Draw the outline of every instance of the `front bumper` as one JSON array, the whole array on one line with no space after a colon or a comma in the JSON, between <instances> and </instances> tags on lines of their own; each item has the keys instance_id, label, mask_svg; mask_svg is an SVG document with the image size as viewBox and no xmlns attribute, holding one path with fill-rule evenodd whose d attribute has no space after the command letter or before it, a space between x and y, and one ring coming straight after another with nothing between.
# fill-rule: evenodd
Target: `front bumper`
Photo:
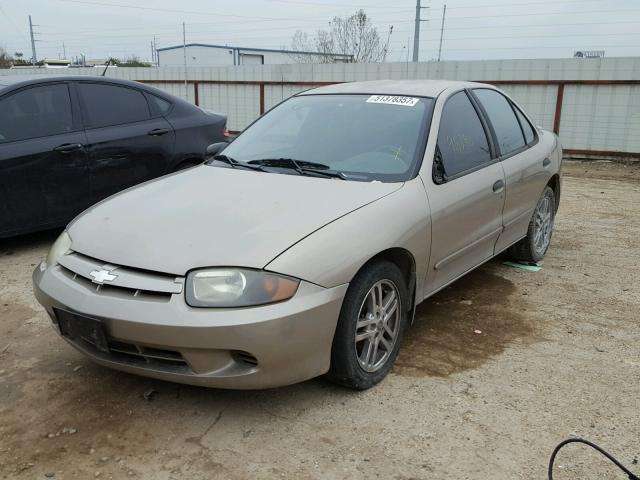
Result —
<instances>
[{"instance_id":1,"label":"front bumper","mask_svg":"<svg viewBox=\"0 0 640 480\"><path fill-rule=\"evenodd\" d=\"M55 329L60 333L54 308L100 320L113 350L105 352L88 343L63 337L77 349L99 364L127 372L175 382L212 387L242 389L261 389L292 384L324 374L329 370L332 341L342 303L348 284L327 289L302 281L295 296L287 301L266 306L235 309L189 308L182 293L159 298L126 296L116 289L98 289L89 282L80 282L65 274L63 266L54 265L42 272L38 266L33 274L34 294L53 320Z\"/></svg>"}]
</instances>

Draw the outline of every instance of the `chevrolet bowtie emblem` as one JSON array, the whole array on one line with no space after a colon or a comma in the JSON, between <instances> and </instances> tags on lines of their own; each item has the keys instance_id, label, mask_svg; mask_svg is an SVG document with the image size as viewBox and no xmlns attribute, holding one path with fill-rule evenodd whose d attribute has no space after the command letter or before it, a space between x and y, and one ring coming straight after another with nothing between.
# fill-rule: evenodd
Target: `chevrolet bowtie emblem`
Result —
<instances>
[{"instance_id":1,"label":"chevrolet bowtie emblem","mask_svg":"<svg viewBox=\"0 0 640 480\"><path fill-rule=\"evenodd\" d=\"M102 284L105 282L110 282L116 279L117 275L110 273L110 271L105 269L101 269L99 270L95 270L90 272L89 274L92 278L93 283Z\"/></svg>"}]
</instances>

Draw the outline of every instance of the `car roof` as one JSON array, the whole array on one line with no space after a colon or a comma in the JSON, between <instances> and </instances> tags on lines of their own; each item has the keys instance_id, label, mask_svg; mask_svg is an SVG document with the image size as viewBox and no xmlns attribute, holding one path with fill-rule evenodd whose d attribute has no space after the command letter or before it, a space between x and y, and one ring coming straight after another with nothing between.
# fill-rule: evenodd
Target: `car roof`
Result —
<instances>
[{"instance_id":1,"label":"car roof","mask_svg":"<svg viewBox=\"0 0 640 480\"><path fill-rule=\"evenodd\" d=\"M345 83L334 84L313 89L303 92L299 95L332 94L376 94L429 97L436 97L445 90L449 88L474 88L481 87L494 88L493 86L486 84L471 82L440 80L377 80L373 81L369 81Z\"/></svg>"},{"instance_id":2,"label":"car roof","mask_svg":"<svg viewBox=\"0 0 640 480\"><path fill-rule=\"evenodd\" d=\"M43 82L60 81L90 81L105 82L131 86L137 88L142 88L154 93L163 93L157 89L149 86L143 83L109 77L93 75L59 75L33 74L31 75L0 75L0 92L10 87L14 87L39 83Z\"/></svg>"}]
</instances>

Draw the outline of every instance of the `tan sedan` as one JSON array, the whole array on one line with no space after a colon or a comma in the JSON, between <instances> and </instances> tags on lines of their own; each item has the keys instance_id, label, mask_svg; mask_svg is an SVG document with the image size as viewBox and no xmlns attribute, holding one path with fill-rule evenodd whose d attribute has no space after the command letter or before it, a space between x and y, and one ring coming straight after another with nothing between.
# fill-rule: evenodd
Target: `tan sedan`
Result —
<instances>
[{"instance_id":1,"label":"tan sedan","mask_svg":"<svg viewBox=\"0 0 640 480\"><path fill-rule=\"evenodd\" d=\"M491 85L441 81L377 81L329 86L304 92L284 101L253 123L230 145L211 145L211 159L204 165L130 189L91 208L71 223L34 274L34 291L64 339L98 363L129 372L178 382L226 388L264 388L294 383L323 374L343 385L363 390L381 381L392 367L417 304L507 248L518 260L539 261L548 249L560 196L561 145L555 135L536 127L517 104Z\"/></svg>"}]
</instances>

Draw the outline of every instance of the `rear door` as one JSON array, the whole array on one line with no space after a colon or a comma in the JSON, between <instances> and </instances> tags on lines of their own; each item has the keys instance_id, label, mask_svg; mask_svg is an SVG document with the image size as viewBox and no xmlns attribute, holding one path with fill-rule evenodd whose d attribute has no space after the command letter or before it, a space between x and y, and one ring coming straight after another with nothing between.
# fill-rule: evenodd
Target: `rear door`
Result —
<instances>
[{"instance_id":1,"label":"rear door","mask_svg":"<svg viewBox=\"0 0 640 480\"><path fill-rule=\"evenodd\" d=\"M502 212L504 201L504 173L495 153L488 135L488 129L467 92L460 91L448 98L442 112L437 140L436 156L432 178L424 179L428 194L432 218L432 242L430 264L426 294L435 291L493 256L495 243L502 230Z\"/></svg>"},{"instance_id":2,"label":"rear door","mask_svg":"<svg viewBox=\"0 0 640 480\"><path fill-rule=\"evenodd\" d=\"M544 187L550 178L547 166L552 162L546 161L537 133L523 114L508 98L497 90L486 89L472 89L474 94L488 119L498 147L503 168L505 172L506 194L503 216L504 230L496 244L496 254L526 236L528 226L535 207Z\"/></svg>"},{"instance_id":3,"label":"rear door","mask_svg":"<svg viewBox=\"0 0 640 480\"><path fill-rule=\"evenodd\" d=\"M7 94L0 99L0 199L2 203L2 215L0 219L0 235L27 231L65 223L91 204L87 157L85 147L86 139L78 118L76 106L72 104L69 87L65 81L31 86Z\"/></svg>"},{"instance_id":4,"label":"rear door","mask_svg":"<svg viewBox=\"0 0 640 480\"><path fill-rule=\"evenodd\" d=\"M86 130L92 190L95 202L101 200L108 196L132 186L167 173L173 157L175 135L171 126L163 116L153 113L143 92L135 88L116 84L92 82L77 82L76 87L83 107L82 111Z\"/></svg>"}]
</instances>

